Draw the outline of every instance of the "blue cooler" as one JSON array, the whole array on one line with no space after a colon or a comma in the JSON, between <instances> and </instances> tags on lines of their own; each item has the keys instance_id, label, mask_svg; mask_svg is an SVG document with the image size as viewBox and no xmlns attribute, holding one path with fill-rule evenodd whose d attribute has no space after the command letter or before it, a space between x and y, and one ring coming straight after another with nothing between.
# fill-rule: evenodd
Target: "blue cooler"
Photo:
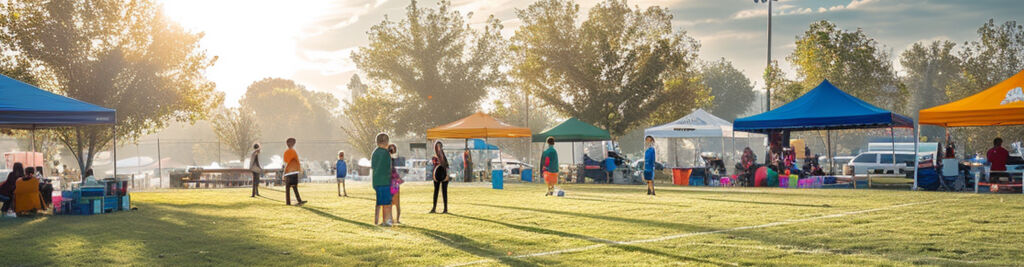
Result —
<instances>
[{"instance_id":1,"label":"blue cooler","mask_svg":"<svg viewBox=\"0 0 1024 267\"><path fill-rule=\"evenodd\" d=\"M528 182L532 182L532 169L523 169L521 173L521 180L524 181Z\"/></svg>"},{"instance_id":2,"label":"blue cooler","mask_svg":"<svg viewBox=\"0 0 1024 267\"><path fill-rule=\"evenodd\" d=\"M126 195L121 197L120 206L121 206L121 210L130 210L130 195Z\"/></svg>"},{"instance_id":3,"label":"blue cooler","mask_svg":"<svg viewBox=\"0 0 1024 267\"><path fill-rule=\"evenodd\" d=\"M491 180L492 182L492 189L503 189L503 170L492 170Z\"/></svg>"}]
</instances>

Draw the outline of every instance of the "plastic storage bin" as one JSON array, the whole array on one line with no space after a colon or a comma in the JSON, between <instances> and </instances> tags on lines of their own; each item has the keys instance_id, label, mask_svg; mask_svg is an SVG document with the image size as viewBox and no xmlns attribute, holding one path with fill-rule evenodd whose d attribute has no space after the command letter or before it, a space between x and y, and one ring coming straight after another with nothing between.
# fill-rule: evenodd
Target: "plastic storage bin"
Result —
<instances>
[{"instance_id":1,"label":"plastic storage bin","mask_svg":"<svg viewBox=\"0 0 1024 267\"><path fill-rule=\"evenodd\" d=\"M533 174L532 169L523 169L521 173L521 180L527 182L532 182L533 178L532 180Z\"/></svg>"},{"instance_id":2,"label":"plastic storage bin","mask_svg":"<svg viewBox=\"0 0 1024 267\"><path fill-rule=\"evenodd\" d=\"M491 180L492 182L492 189L503 189L503 171L501 170L492 170Z\"/></svg>"}]
</instances>

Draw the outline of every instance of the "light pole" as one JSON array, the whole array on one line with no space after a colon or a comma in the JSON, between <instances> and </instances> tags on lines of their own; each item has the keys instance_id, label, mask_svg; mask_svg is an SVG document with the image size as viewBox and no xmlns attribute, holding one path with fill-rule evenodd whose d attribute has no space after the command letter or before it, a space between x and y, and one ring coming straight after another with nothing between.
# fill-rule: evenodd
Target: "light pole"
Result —
<instances>
[{"instance_id":1,"label":"light pole","mask_svg":"<svg viewBox=\"0 0 1024 267\"><path fill-rule=\"evenodd\" d=\"M769 81L766 81L766 100L765 110L766 112L771 110L771 90L772 80L771 66L772 62L771 53L771 41L772 33L771 35L772 25L771 27L772 19L772 3L779 0L753 0L754 3L768 3L767 24L767 74Z\"/></svg>"}]
</instances>

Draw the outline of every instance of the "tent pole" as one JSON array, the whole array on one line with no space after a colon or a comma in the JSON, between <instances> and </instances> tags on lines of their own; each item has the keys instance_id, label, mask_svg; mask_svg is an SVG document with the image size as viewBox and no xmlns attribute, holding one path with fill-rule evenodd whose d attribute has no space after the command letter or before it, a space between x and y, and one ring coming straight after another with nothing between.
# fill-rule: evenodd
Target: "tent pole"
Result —
<instances>
[{"instance_id":1,"label":"tent pole","mask_svg":"<svg viewBox=\"0 0 1024 267\"><path fill-rule=\"evenodd\" d=\"M117 138L116 123L111 126L112 128L113 136L112 134L113 144L113 169L114 169L113 173L115 182L119 182L117 175ZM133 190L134 188L134 179L133 182ZM116 119L116 114L115 117Z\"/></svg>"},{"instance_id":2,"label":"tent pole","mask_svg":"<svg viewBox=\"0 0 1024 267\"><path fill-rule=\"evenodd\" d=\"M914 152L913 154L915 159L914 162L914 181L913 185L912 190L917 190L918 186L918 167L920 163L918 154L919 152L920 129L920 124L914 124L914 133L915 137L914 142ZM933 157L933 160L936 160L936 157Z\"/></svg>"},{"instance_id":3,"label":"tent pole","mask_svg":"<svg viewBox=\"0 0 1024 267\"><path fill-rule=\"evenodd\" d=\"M899 174L899 168L896 159L896 155L895 151L896 149L895 145L894 132L894 127L890 127L890 134L892 147L892 151L891 151L893 159L894 174Z\"/></svg>"},{"instance_id":4,"label":"tent pole","mask_svg":"<svg viewBox=\"0 0 1024 267\"><path fill-rule=\"evenodd\" d=\"M35 137L36 126L34 123L31 127L31 137L32 155L31 153L32 161L32 167L36 167L37 164L36 161L35 155L37 151L36 148L36 135Z\"/></svg>"},{"instance_id":5,"label":"tent pole","mask_svg":"<svg viewBox=\"0 0 1024 267\"><path fill-rule=\"evenodd\" d=\"M826 130L827 153L828 154L830 175L835 175L834 168L834 158L831 143L830 134L831 130ZM854 186L856 185L855 179L853 182Z\"/></svg>"},{"instance_id":6,"label":"tent pole","mask_svg":"<svg viewBox=\"0 0 1024 267\"><path fill-rule=\"evenodd\" d=\"M735 157L736 151L737 153L735 138L735 131L733 130L731 130L732 140L732 149L730 152L732 159L733 157L734 162L736 162L737 158ZM725 168L728 169L729 165ZM749 137L749 132L748 135Z\"/></svg>"}]
</instances>

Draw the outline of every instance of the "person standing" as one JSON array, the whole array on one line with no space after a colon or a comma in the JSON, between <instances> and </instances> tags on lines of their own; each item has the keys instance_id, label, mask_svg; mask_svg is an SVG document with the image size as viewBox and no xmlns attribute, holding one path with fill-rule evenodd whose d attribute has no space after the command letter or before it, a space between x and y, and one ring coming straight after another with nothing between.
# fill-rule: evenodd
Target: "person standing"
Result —
<instances>
[{"instance_id":1,"label":"person standing","mask_svg":"<svg viewBox=\"0 0 1024 267\"><path fill-rule=\"evenodd\" d=\"M390 155L391 161L391 183L392 205L394 208L395 213L394 220L393 224L401 224L400 217L401 219L400 196L400 185L405 182L403 181L396 168L395 162L398 156L397 151L397 146L391 143L388 147L388 151Z\"/></svg>"},{"instance_id":2,"label":"person standing","mask_svg":"<svg viewBox=\"0 0 1024 267\"><path fill-rule=\"evenodd\" d=\"M338 197L347 197L347 191L345 187L345 180L347 173L347 165L345 161L345 155L344 151L338 151L338 160L336 163L336 177L338 185Z\"/></svg>"},{"instance_id":3,"label":"person standing","mask_svg":"<svg viewBox=\"0 0 1024 267\"><path fill-rule=\"evenodd\" d=\"M387 150L389 139L388 134L380 133L376 137L377 148L371 153L371 169L372 185L376 193L376 200L374 224L378 226L378 218L382 217L383 223L380 223L381 226L392 226L391 215L391 206L392 202L390 186L391 184L391 159Z\"/></svg>"},{"instance_id":4,"label":"person standing","mask_svg":"<svg viewBox=\"0 0 1024 267\"><path fill-rule=\"evenodd\" d=\"M444 209L442 213L448 214L448 201L447 190L450 178L448 175L449 164L448 160L443 151L443 144L438 140L434 145L435 155L433 159L434 167L432 174L434 187L433 196L433 206L429 213L436 213L436 211L439 189L443 196L443 204Z\"/></svg>"},{"instance_id":5,"label":"person standing","mask_svg":"<svg viewBox=\"0 0 1024 267\"><path fill-rule=\"evenodd\" d=\"M288 148L283 155L283 159L286 164L284 171L284 176L286 199L286 205L291 205L290 189L294 191L297 202L296 206L300 206L306 203L306 201L302 201L297 188L300 172L301 174L301 165L294 146L296 143L296 138L287 138L286 143Z\"/></svg>"},{"instance_id":6,"label":"person standing","mask_svg":"<svg viewBox=\"0 0 1024 267\"><path fill-rule=\"evenodd\" d=\"M557 184L558 179L559 165L557 152L554 147L555 141L554 137L547 137L546 142L549 146L546 150L542 152L541 162L541 172L547 187L547 192L545 196L553 195L554 186Z\"/></svg>"},{"instance_id":7,"label":"person standing","mask_svg":"<svg viewBox=\"0 0 1024 267\"><path fill-rule=\"evenodd\" d=\"M259 183L262 177L263 169L260 163L259 159L259 155L261 151L261 147L257 142L253 146L253 151L251 155L250 166L250 170L252 173L252 190L251 197L259 196L258 189Z\"/></svg>"},{"instance_id":8,"label":"person standing","mask_svg":"<svg viewBox=\"0 0 1024 267\"><path fill-rule=\"evenodd\" d=\"M645 136L645 146L649 147L645 151L644 161L645 159L644 166L643 177L647 185L648 192L646 193L649 195L655 195L655 192L653 182L655 166L655 152L654 145L655 139L651 136Z\"/></svg>"},{"instance_id":9,"label":"person standing","mask_svg":"<svg viewBox=\"0 0 1024 267\"><path fill-rule=\"evenodd\" d=\"M468 146L467 146L463 154L464 174L464 182L472 182L473 172L473 166L471 157L471 153Z\"/></svg>"},{"instance_id":10,"label":"person standing","mask_svg":"<svg viewBox=\"0 0 1024 267\"><path fill-rule=\"evenodd\" d=\"M16 217L13 211L12 206L14 198L14 193L17 181L24 176L24 168L21 162L15 162L12 167L12 171L8 175L5 181L0 184L0 201L2 201L2 208L0 208L0 215L7 217Z\"/></svg>"}]
</instances>

